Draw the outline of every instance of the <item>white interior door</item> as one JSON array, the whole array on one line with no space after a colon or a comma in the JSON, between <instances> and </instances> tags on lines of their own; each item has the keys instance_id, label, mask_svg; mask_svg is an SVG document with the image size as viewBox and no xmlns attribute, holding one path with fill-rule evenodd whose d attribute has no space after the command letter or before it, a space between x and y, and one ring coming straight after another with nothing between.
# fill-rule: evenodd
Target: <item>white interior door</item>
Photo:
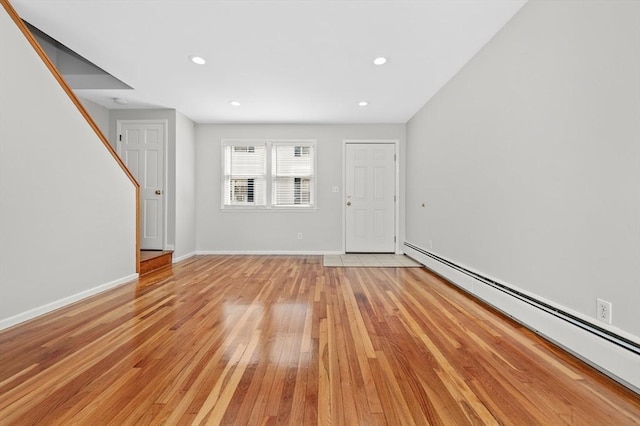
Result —
<instances>
[{"instance_id":1,"label":"white interior door","mask_svg":"<svg viewBox=\"0 0 640 426\"><path fill-rule=\"evenodd\" d=\"M139 121L118 121L118 134L117 151L128 168L140 184L141 242L140 240L141 249L152 250L163 250L164 214L164 161L165 127L164 123Z\"/></svg>"},{"instance_id":2,"label":"white interior door","mask_svg":"<svg viewBox=\"0 0 640 426\"><path fill-rule=\"evenodd\" d=\"M345 196L346 237L345 246L346 252L365 252L369 253L384 252L395 252L395 145L391 143L346 143L346 181Z\"/></svg>"}]
</instances>

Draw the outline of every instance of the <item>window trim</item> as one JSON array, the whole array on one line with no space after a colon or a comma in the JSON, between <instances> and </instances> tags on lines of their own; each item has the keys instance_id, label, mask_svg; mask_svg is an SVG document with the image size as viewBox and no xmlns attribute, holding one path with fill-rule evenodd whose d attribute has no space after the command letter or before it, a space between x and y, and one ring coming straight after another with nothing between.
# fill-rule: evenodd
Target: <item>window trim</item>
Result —
<instances>
[{"instance_id":1,"label":"window trim","mask_svg":"<svg viewBox=\"0 0 640 426\"><path fill-rule=\"evenodd\" d=\"M220 148L221 157L220 184L220 210L225 211L259 211L298 212L302 211L307 212L317 211L318 207L318 196L317 189L318 171L317 167L318 147L316 139L221 139ZM265 146L266 154L266 168L265 181L266 205L229 205L225 204L225 150L226 146L257 146L259 145ZM278 206L273 204L273 157L272 149L274 145L283 146L308 146L312 148L313 154L313 174L311 180L311 198L314 204L297 206L293 205Z\"/></svg>"}]
</instances>

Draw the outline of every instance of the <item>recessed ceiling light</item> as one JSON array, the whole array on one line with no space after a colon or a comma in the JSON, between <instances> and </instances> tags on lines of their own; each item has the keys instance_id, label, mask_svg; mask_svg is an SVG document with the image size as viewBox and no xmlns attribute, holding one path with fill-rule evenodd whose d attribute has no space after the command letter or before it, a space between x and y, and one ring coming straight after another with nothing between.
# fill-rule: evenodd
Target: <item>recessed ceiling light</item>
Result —
<instances>
[{"instance_id":1,"label":"recessed ceiling light","mask_svg":"<svg viewBox=\"0 0 640 426\"><path fill-rule=\"evenodd\" d=\"M238 107L240 106L240 102L238 101L231 101L229 102L231 106Z\"/></svg>"},{"instance_id":2,"label":"recessed ceiling light","mask_svg":"<svg viewBox=\"0 0 640 426\"><path fill-rule=\"evenodd\" d=\"M387 61L388 60L384 57L379 57L375 58L374 61L373 61L375 65L382 65L386 63Z\"/></svg>"},{"instance_id":3,"label":"recessed ceiling light","mask_svg":"<svg viewBox=\"0 0 640 426\"><path fill-rule=\"evenodd\" d=\"M368 104L368 102L366 101L361 101L357 104L361 107L367 106Z\"/></svg>"},{"instance_id":4,"label":"recessed ceiling light","mask_svg":"<svg viewBox=\"0 0 640 426\"><path fill-rule=\"evenodd\" d=\"M114 103L121 105L125 105L129 103L128 102L126 99L122 98L115 98L113 99Z\"/></svg>"},{"instance_id":5,"label":"recessed ceiling light","mask_svg":"<svg viewBox=\"0 0 640 426\"><path fill-rule=\"evenodd\" d=\"M193 56L193 55L188 58L192 61L192 62L199 65L203 65L206 63L205 59L199 56Z\"/></svg>"}]
</instances>

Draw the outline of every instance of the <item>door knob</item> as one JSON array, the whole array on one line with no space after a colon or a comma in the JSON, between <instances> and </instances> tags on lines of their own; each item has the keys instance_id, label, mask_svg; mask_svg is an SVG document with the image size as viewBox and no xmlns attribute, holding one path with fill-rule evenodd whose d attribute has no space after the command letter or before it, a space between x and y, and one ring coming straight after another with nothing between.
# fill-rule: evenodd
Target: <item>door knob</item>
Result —
<instances>
[{"instance_id":1,"label":"door knob","mask_svg":"<svg viewBox=\"0 0 640 426\"><path fill-rule=\"evenodd\" d=\"M162 190L159 190L159 189L155 191L156 196L157 195L161 195L162 194Z\"/></svg>"},{"instance_id":2,"label":"door knob","mask_svg":"<svg viewBox=\"0 0 640 426\"><path fill-rule=\"evenodd\" d=\"M346 205L349 206L351 206L351 201L347 201Z\"/></svg>"}]
</instances>

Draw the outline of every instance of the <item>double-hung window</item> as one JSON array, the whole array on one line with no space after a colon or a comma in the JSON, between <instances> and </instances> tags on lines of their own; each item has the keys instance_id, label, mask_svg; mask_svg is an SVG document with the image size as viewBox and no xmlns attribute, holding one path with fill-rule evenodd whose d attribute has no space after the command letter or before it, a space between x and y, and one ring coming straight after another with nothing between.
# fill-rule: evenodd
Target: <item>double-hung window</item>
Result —
<instances>
[{"instance_id":1,"label":"double-hung window","mask_svg":"<svg viewBox=\"0 0 640 426\"><path fill-rule=\"evenodd\" d=\"M315 151L315 141L223 141L224 168L223 208L251 207L258 208L315 208L315 180L316 176Z\"/></svg>"},{"instance_id":2,"label":"double-hung window","mask_svg":"<svg viewBox=\"0 0 640 426\"><path fill-rule=\"evenodd\" d=\"M271 163L272 195L272 206L296 207L301 206L312 207L314 204L313 183L315 171L313 148L312 144L290 143L283 143L273 142L272 147Z\"/></svg>"},{"instance_id":3,"label":"double-hung window","mask_svg":"<svg viewBox=\"0 0 640 426\"><path fill-rule=\"evenodd\" d=\"M224 165L224 206L266 206L266 161L267 153L265 144L259 145L242 144L238 145L223 145Z\"/></svg>"}]
</instances>

